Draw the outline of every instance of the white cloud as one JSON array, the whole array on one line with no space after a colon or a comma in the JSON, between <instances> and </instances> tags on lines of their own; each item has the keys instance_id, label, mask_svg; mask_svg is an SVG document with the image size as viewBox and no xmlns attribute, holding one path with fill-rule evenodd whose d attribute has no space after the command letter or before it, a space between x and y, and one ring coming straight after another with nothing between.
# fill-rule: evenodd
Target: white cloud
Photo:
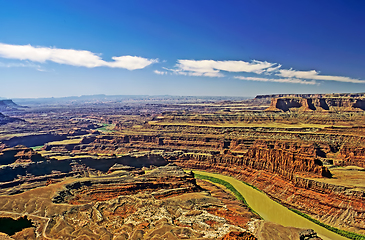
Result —
<instances>
[{"instance_id":1,"label":"white cloud","mask_svg":"<svg viewBox=\"0 0 365 240\"><path fill-rule=\"evenodd\" d=\"M225 61L203 60L178 60L178 64L176 64L177 69L173 70L179 74L182 73L186 73L186 75L195 76L221 77L225 76L220 71L233 72L253 72L259 74L265 71L265 69L272 67L276 63L271 63L259 61L254 60L250 62L240 61Z\"/></svg>"},{"instance_id":2,"label":"white cloud","mask_svg":"<svg viewBox=\"0 0 365 240\"><path fill-rule=\"evenodd\" d=\"M41 47L34 47L30 45L13 45L0 43L0 57L11 59L26 60L43 63L47 61L51 61L56 63L69 65L86 67L91 68L104 66L114 68L124 68L129 70L142 69L153 63L158 62L158 59L150 59L134 56L128 56L112 57L113 61L110 62L102 60L102 58L96 54L85 50L64 49Z\"/></svg>"},{"instance_id":3,"label":"white cloud","mask_svg":"<svg viewBox=\"0 0 365 240\"><path fill-rule=\"evenodd\" d=\"M258 81L285 82L304 84L316 84L315 80L322 81L332 81L352 83L365 83L365 80L355 79L348 77L341 76L321 75L317 70L305 71L301 71L290 69L282 69L280 64L263 61L253 60L249 62L228 60L224 61L206 60L185 60L179 59L173 69L163 68L168 71L161 71L155 70L154 73L162 75L171 74L190 76L225 77L224 72L245 73L254 73L258 76L267 75L274 75L280 78L240 77L235 77L243 80ZM158 59L151 59L135 56L116 56L112 57L112 61L106 61L102 59L100 55L86 50L62 49L47 47L36 47L29 45L15 45L0 43L0 58L14 59L26 61L25 63L7 63L9 64L0 63L0 67L32 67L40 71L44 71L39 64L33 63L43 63L49 61L61 64L91 68L98 67L122 68L130 70L142 69L154 63L160 62Z\"/></svg>"},{"instance_id":4,"label":"white cloud","mask_svg":"<svg viewBox=\"0 0 365 240\"><path fill-rule=\"evenodd\" d=\"M358 83L365 83L365 80L353 79L348 77L338 76L323 75L319 75L319 72L318 72L314 70L308 71L299 71L291 69L287 70L288 69L280 69L282 70L278 70L278 72L276 75L283 77L293 78L292 77L303 79L323 80L328 81L337 81L341 82Z\"/></svg>"},{"instance_id":5,"label":"white cloud","mask_svg":"<svg viewBox=\"0 0 365 240\"><path fill-rule=\"evenodd\" d=\"M0 62L0 67L5 68L22 67L34 68L38 70L39 71L45 71L40 65L27 62L23 63L6 63Z\"/></svg>"},{"instance_id":6,"label":"white cloud","mask_svg":"<svg viewBox=\"0 0 365 240\"><path fill-rule=\"evenodd\" d=\"M165 71L154 70L153 72L156 74L161 75L165 75L169 73Z\"/></svg>"},{"instance_id":7,"label":"white cloud","mask_svg":"<svg viewBox=\"0 0 365 240\"><path fill-rule=\"evenodd\" d=\"M38 68L41 66L39 65L28 63L6 63L0 62L0 67L6 68L19 67L31 67Z\"/></svg>"},{"instance_id":8,"label":"white cloud","mask_svg":"<svg viewBox=\"0 0 365 240\"><path fill-rule=\"evenodd\" d=\"M335 81L353 83L365 83L365 80L354 79L349 77L324 75L320 75L316 70L306 71L299 71L291 69L281 69L282 65L275 63L270 63L266 61L262 61L252 60L251 62L239 61L225 61L203 60L178 60L175 69L166 69L176 74L191 76L223 77L224 75L221 71L230 72L239 72L256 73L258 76L263 74L266 75L273 75L273 74L282 78L276 79L278 78L242 77L235 77L243 80L258 81L283 82L305 84L317 84L315 80Z\"/></svg>"},{"instance_id":9,"label":"white cloud","mask_svg":"<svg viewBox=\"0 0 365 240\"><path fill-rule=\"evenodd\" d=\"M284 78L280 79L270 78L250 77L236 76L234 78L242 80L254 81L269 82L273 82L288 83L305 84L309 85L313 85L318 84L314 81L309 81L293 78Z\"/></svg>"},{"instance_id":10,"label":"white cloud","mask_svg":"<svg viewBox=\"0 0 365 240\"><path fill-rule=\"evenodd\" d=\"M289 70L285 69L278 70L279 73L277 74L278 76L287 77L308 78L311 78L318 74L315 70L307 71L298 71L290 69Z\"/></svg>"},{"instance_id":11,"label":"white cloud","mask_svg":"<svg viewBox=\"0 0 365 240\"><path fill-rule=\"evenodd\" d=\"M279 69L280 69L282 65L278 64L278 66L274 67L267 68L264 73L268 75L272 74L271 73L271 72L275 72Z\"/></svg>"},{"instance_id":12,"label":"white cloud","mask_svg":"<svg viewBox=\"0 0 365 240\"><path fill-rule=\"evenodd\" d=\"M126 55L128 56L113 57L111 58L115 61L113 62L105 62L107 66L115 68L124 68L129 70L142 69L153 63L157 63L158 61L158 59L148 59L140 57L134 56L130 56Z\"/></svg>"}]
</instances>

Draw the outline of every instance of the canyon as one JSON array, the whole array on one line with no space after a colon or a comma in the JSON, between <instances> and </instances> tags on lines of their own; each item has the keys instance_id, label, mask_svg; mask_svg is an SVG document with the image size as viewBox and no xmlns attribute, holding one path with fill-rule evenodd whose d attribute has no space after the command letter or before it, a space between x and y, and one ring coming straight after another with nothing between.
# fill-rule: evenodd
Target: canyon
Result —
<instances>
[{"instance_id":1,"label":"canyon","mask_svg":"<svg viewBox=\"0 0 365 240\"><path fill-rule=\"evenodd\" d=\"M247 206L230 195L226 190L202 180L196 180L193 174L180 169L196 169L232 176L251 185L286 207L299 211L313 219L342 231L357 234L353 239L365 239L365 130L364 94L262 95L250 100L178 99L160 99L156 102L143 100L89 103L78 105L37 105L6 112L8 117L21 120L0 125L0 200L3 204L0 217L16 218L26 215L37 227L26 228L10 237L14 239L23 239L26 234L31 239L65 238L72 239L86 235L90 239L161 239L165 238L174 239L266 239L269 232L283 233L291 230L295 234L287 239L301 239L306 229L287 230L288 228L264 221Z\"/></svg>"}]
</instances>

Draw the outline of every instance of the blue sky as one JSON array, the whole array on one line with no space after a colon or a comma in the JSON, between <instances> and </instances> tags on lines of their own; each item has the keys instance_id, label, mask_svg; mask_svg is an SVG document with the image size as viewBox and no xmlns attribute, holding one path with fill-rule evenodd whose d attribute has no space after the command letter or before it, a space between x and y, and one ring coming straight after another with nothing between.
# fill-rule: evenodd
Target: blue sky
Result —
<instances>
[{"instance_id":1,"label":"blue sky","mask_svg":"<svg viewBox=\"0 0 365 240\"><path fill-rule=\"evenodd\" d=\"M120 94L232 96L254 96L258 94L287 93L365 92L365 2L352 0L310 1L268 1L253 0L231 1L157 1L91 1L56 1L15 1L0 0L0 97L14 98L25 97L48 97L75 96L93 94Z\"/></svg>"}]
</instances>

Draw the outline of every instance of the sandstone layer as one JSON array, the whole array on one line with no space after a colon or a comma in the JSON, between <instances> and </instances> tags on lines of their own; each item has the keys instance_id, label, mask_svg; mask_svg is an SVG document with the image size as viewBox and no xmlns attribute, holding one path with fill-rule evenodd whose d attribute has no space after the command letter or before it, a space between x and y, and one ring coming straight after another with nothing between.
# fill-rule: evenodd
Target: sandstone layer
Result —
<instances>
[{"instance_id":1,"label":"sandstone layer","mask_svg":"<svg viewBox=\"0 0 365 240\"><path fill-rule=\"evenodd\" d=\"M272 98L270 106L266 111L287 111L291 110L304 111L339 111L343 112L360 111L365 111L365 97L330 97L312 98L308 98L282 97L280 98Z\"/></svg>"}]
</instances>

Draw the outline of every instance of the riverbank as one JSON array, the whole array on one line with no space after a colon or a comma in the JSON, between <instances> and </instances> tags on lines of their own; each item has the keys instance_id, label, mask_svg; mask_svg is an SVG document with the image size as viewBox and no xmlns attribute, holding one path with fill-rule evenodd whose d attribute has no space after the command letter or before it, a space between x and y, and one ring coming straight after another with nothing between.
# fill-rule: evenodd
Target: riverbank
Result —
<instances>
[{"instance_id":1,"label":"riverbank","mask_svg":"<svg viewBox=\"0 0 365 240\"><path fill-rule=\"evenodd\" d=\"M285 226L289 226L307 229L312 229L317 232L320 237L324 239L342 240L349 239L339 235L321 226L316 224L292 211L276 202L270 198L265 194L238 180L232 177L214 173L192 170L196 174L217 178L225 181L232 185L243 197L248 205L264 219ZM362 239L360 238L352 238L355 239Z\"/></svg>"}]
</instances>

